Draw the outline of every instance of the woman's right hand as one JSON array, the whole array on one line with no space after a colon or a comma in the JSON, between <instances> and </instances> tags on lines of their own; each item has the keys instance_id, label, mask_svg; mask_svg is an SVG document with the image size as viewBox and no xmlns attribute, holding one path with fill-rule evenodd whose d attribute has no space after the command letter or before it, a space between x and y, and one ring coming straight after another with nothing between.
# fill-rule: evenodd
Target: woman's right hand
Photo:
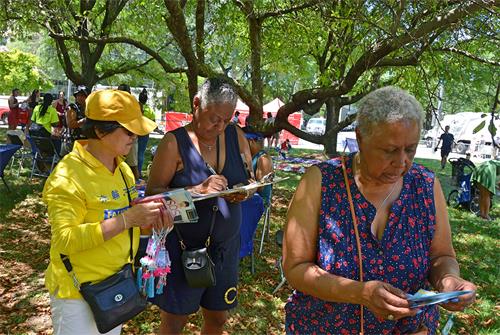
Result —
<instances>
[{"instance_id":1,"label":"woman's right hand","mask_svg":"<svg viewBox=\"0 0 500 335\"><path fill-rule=\"evenodd\" d=\"M200 194L206 194L220 192L227 189L228 183L227 179L222 175L210 175L204 182L194 188L194 191Z\"/></svg>"},{"instance_id":2,"label":"woman's right hand","mask_svg":"<svg viewBox=\"0 0 500 335\"><path fill-rule=\"evenodd\" d=\"M173 225L173 221L168 211L162 209L165 205L161 202L148 202L144 203L136 204L123 213L126 223L126 228L135 227L144 228L142 229L152 228L152 227L156 229L167 228Z\"/></svg>"},{"instance_id":3,"label":"woman's right hand","mask_svg":"<svg viewBox=\"0 0 500 335\"><path fill-rule=\"evenodd\" d=\"M364 283L364 286L362 292L362 298L363 304L373 312L376 316L384 319L395 320L406 317L416 315L419 310L418 308L410 309L408 300L407 300L405 292L387 283L379 281L369 281Z\"/></svg>"}]
</instances>

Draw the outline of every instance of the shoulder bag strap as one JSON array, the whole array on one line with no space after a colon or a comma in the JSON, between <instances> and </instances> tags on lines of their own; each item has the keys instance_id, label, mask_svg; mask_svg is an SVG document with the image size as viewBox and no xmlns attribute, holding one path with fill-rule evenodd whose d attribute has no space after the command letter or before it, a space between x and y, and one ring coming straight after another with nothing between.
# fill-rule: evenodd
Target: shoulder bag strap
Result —
<instances>
[{"instance_id":1,"label":"shoulder bag strap","mask_svg":"<svg viewBox=\"0 0 500 335\"><path fill-rule=\"evenodd\" d=\"M363 282L362 255L361 246L358 229L358 222L357 217L355 213L354 206L350 189L350 187L345 164L345 156L341 156L342 163L342 167L346 190L347 192L353 224L355 233L357 249L358 257L359 274L360 282ZM360 305L360 334L364 334L364 318L363 305Z\"/></svg>"},{"instance_id":2,"label":"shoulder bag strap","mask_svg":"<svg viewBox=\"0 0 500 335\"><path fill-rule=\"evenodd\" d=\"M75 273L73 272L73 268L68 255L60 254L61 259L67 271L70 275L72 278L74 286L79 290L80 288L80 283L76 277ZM130 246L130 260L134 260L133 253L133 228L129 228ZM126 187L128 199L129 201L129 207L131 204L131 198L127 183L124 176L120 168L119 170Z\"/></svg>"},{"instance_id":3,"label":"shoulder bag strap","mask_svg":"<svg viewBox=\"0 0 500 335\"><path fill-rule=\"evenodd\" d=\"M129 228L130 246L130 260L132 261L134 259L133 250L133 227ZM126 187L127 194L130 208L132 201L129 189L125 178L123 173L121 169L119 168L122 178Z\"/></svg>"},{"instance_id":4,"label":"shoulder bag strap","mask_svg":"<svg viewBox=\"0 0 500 335\"><path fill-rule=\"evenodd\" d=\"M212 210L211 223L208 236L204 245L208 248L210 244L212 232L215 224L216 216L218 209L218 205L213 205ZM182 250L186 250L186 246L181 235L179 230L178 229L176 224L174 224L174 230L175 230L178 237L179 243Z\"/></svg>"}]
</instances>

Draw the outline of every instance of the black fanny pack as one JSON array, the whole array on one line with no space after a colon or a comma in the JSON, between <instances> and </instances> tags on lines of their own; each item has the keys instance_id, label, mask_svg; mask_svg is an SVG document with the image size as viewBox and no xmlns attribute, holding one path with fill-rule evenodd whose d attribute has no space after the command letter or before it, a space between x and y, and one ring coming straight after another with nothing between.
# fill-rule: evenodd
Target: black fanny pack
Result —
<instances>
[{"instance_id":1,"label":"black fanny pack","mask_svg":"<svg viewBox=\"0 0 500 335\"><path fill-rule=\"evenodd\" d=\"M194 288L202 288L216 286L215 266L208 252L210 244L210 240L214 225L218 208L217 206L213 206L213 210L211 220L211 224L208 236L205 243L205 247L201 248L187 250L179 230L174 225L182 251L181 257L182 261L184 274L188 285Z\"/></svg>"}]
</instances>

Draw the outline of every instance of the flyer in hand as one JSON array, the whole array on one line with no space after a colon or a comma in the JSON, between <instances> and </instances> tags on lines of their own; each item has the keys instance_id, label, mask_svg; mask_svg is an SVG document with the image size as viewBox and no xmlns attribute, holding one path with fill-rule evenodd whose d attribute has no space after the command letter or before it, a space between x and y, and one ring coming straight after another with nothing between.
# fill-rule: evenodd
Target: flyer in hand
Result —
<instances>
[{"instance_id":1,"label":"flyer in hand","mask_svg":"<svg viewBox=\"0 0 500 335\"><path fill-rule=\"evenodd\" d=\"M198 220L198 216L191 194L187 191L183 189L175 189L159 194L142 198L137 198L131 203L134 204L149 202L162 202L170 213L173 219L174 223L196 223Z\"/></svg>"},{"instance_id":2,"label":"flyer in hand","mask_svg":"<svg viewBox=\"0 0 500 335\"><path fill-rule=\"evenodd\" d=\"M223 191L205 194L192 193L193 200L194 202L208 199L216 197L221 197L232 194L239 193L245 193L250 190L252 190L268 185L274 184L288 179L288 177L282 178L267 178L263 177L261 181L257 181L246 185L236 185L232 188Z\"/></svg>"},{"instance_id":3,"label":"flyer in hand","mask_svg":"<svg viewBox=\"0 0 500 335\"><path fill-rule=\"evenodd\" d=\"M474 291L457 291L438 293L421 289L413 295L408 294L408 298L407 299L410 303L410 308L415 308L424 306L450 302L455 299L462 295L468 294Z\"/></svg>"}]
</instances>

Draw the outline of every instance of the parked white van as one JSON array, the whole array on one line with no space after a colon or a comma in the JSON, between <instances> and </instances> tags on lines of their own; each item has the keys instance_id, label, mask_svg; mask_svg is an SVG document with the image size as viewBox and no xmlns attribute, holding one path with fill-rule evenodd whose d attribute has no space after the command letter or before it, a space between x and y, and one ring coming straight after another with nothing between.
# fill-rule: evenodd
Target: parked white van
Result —
<instances>
[{"instance_id":1,"label":"parked white van","mask_svg":"<svg viewBox=\"0 0 500 335\"><path fill-rule=\"evenodd\" d=\"M428 148L434 147L437 143L446 126L451 126L449 131L455 138L455 142L457 142L457 136L462 133L464 128L468 123L481 118L481 113L466 112L458 113L457 114L445 115L444 118L431 129L426 132L423 136L423 138Z\"/></svg>"},{"instance_id":2,"label":"parked white van","mask_svg":"<svg viewBox=\"0 0 500 335\"><path fill-rule=\"evenodd\" d=\"M308 122L306 128L306 132L317 135L322 135L325 133L326 125L326 119L324 118L310 118Z\"/></svg>"},{"instance_id":3,"label":"parked white van","mask_svg":"<svg viewBox=\"0 0 500 335\"><path fill-rule=\"evenodd\" d=\"M458 153L466 153L467 151L474 152L486 152L491 151L492 139L491 133L490 133L488 128L491 120L491 115L488 115L483 118L479 118L467 121L461 132L457 134L454 134L456 144L455 148ZM494 124L497 130L497 134L500 130L500 120L494 119ZM476 133L473 131L483 122L485 122L484 126Z\"/></svg>"}]
</instances>

